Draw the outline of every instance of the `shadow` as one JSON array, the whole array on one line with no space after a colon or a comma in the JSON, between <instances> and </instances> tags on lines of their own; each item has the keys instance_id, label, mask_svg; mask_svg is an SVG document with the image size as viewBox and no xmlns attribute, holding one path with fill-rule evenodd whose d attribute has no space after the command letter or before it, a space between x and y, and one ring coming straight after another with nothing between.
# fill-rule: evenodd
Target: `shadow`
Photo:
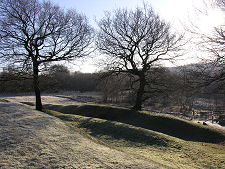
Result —
<instances>
[{"instance_id":1,"label":"shadow","mask_svg":"<svg viewBox=\"0 0 225 169\"><path fill-rule=\"evenodd\" d=\"M114 107L101 106L97 105L86 105L78 106L72 105L68 106L52 105L48 105L47 108L53 110L68 114L74 114L83 116L87 117L98 118L106 120L119 122L146 129L156 131L161 133L188 141L202 142L211 143L221 143L225 142L225 134L209 128L199 124L195 124L181 119L171 117L155 114L151 114L139 112L133 110ZM114 132L120 135L120 131L116 131L111 128ZM116 127L120 130L125 130L124 128ZM128 135L132 138L132 134ZM120 137L115 135L114 135L114 137ZM110 134L106 132L105 134Z\"/></svg>"},{"instance_id":2,"label":"shadow","mask_svg":"<svg viewBox=\"0 0 225 169\"><path fill-rule=\"evenodd\" d=\"M35 106L35 104L31 102L21 102L19 103L25 104L31 106Z\"/></svg>"},{"instance_id":3,"label":"shadow","mask_svg":"<svg viewBox=\"0 0 225 169\"><path fill-rule=\"evenodd\" d=\"M110 121L107 121L101 122L91 120L94 118L87 118L89 119L83 121L79 126L79 127L88 129L91 133L89 134L94 137L108 136L114 139L119 140L124 140L128 142L128 144L140 144L154 146L152 145L158 146L169 147L171 141L163 137L158 137L160 136L152 132L141 129L131 127L127 125L119 124L119 125L114 122Z\"/></svg>"},{"instance_id":4,"label":"shadow","mask_svg":"<svg viewBox=\"0 0 225 169\"><path fill-rule=\"evenodd\" d=\"M175 137L188 141L200 142L213 143L221 143L225 142L225 134L221 132L218 132L208 127L200 126L202 125L193 124L190 122L183 120L181 120L164 116L160 116L154 115L156 116L150 116L146 114L142 113L138 113L134 119L136 120L128 119L124 120L120 120L121 122L151 130L166 134Z\"/></svg>"},{"instance_id":5,"label":"shadow","mask_svg":"<svg viewBox=\"0 0 225 169\"><path fill-rule=\"evenodd\" d=\"M74 99L74 98L68 96L56 95L55 97L63 98L68 99L72 101L83 103L87 103L86 102L78 99Z\"/></svg>"}]
</instances>

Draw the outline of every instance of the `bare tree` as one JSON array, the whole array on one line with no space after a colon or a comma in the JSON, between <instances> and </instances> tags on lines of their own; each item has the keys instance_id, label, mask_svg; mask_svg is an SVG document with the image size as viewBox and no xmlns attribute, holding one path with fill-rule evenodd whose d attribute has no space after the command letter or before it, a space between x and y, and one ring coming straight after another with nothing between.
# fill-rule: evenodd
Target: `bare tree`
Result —
<instances>
[{"instance_id":1,"label":"bare tree","mask_svg":"<svg viewBox=\"0 0 225 169\"><path fill-rule=\"evenodd\" d=\"M211 30L206 32L202 31L202 28L199 26L198 19L197 20L197 24L194 20L202 17L197 17L193 19L192 20L188 27L187 25L187 30L192 33L195 46L202 51L205 52L203 59L202 58L203 62L204 63L208 64L208 69L204 69L207 71L212 71L211 76L209 76L206 85L213 83L215 81L225 81L225 54L224 56L225 50L225 21L219 25L214 25L214 26ZM221 15L225 16L224 9L225 11L225 0L202 0L204 3L204 8L202 9L196 9L196 15L199 16L203 16L207 17L211 13L208 11L213 10L221 10ZM205 58L205 54L208 54L209 57Z\"/></svg>"},{"instance_id":2,"label":"bare tree","mask_svg":"<svg viewBox=\"0 0 225 169\"><path fill-rule=\"evenodd\" d=\"M0 37L1 35L0 44L0 58L18 65L22 65L25 69L31 68L33 73L33 84L36 97L36 110L42 110L41 95L40 96L39 82L38 78L41 67L51 62L55 61L70 60L88 55L90 51L89 47L92 42L93 30L89 25L86 17L73 10L64 11L57 6L48 1L40 2L37 0L0 0Z\"/></svg>"},{"instance_id":3,"label":"bare tree","mask_svg":"<svg viewBox=\"0 0 225 169\"><path fill-rule=\"evenodd\" d=\"M107 103L108 102L116 103L120 103L124 101L124 95L125 97L124 91L126 90L127 86L128 79L126 74L122 74L122 73L118 75L115 74L111 75L113 74L108 75L107 72L100 72L98 78L98 88L100 92L101 90L103 97L103 102Z\"/></svg>"},{"instance_id":4,"label":"bare tree","mask_svg":"<svg viewBox=\"0 0 225 169\"><path fill-rule=\"evenodd\" d=\"M211 35L207 35L203 37L203 38L205 45L206 50L212 55L212 59L210 61L215 68L216 72L216 77L214 72L214 74L210 81L216 81L225 82L225 19L224 22L222 25L217 25L219 26L215 27ZM216 0L218 7L222 9L224 13L225 7L225 1L223 0ZM225 12L224 14L224 19L225 17Z\"/></svg>"},{"instance_id":5,"label":"bare tree","mask_svg":"<svg viewBox=\"0 0 225 169\"><path fill-rule=\"evenodd\" d=\"M135 10L119 9L112 13L107 13L104 18L99 21L98 24L99 28L98 32L96 45L100 52L108 56L107 60L109 61L107 66L109 71L116 73L127 73L135 77L133 79L133 83L138 83L138 89L136 92L136 100L133 109L137 110L141 110L142 104L145 99L144 96L146 90L146 86L149 82L147 76L149 70L156 64L161 62L159 61L175 59L176 55L172 55L173 52L178 52L180 49L180 41L183 36L178 36L171 32L171 28L169 24L160 19L160 17L155 13L151 7L144 6L143 8L136 8Z\"/></svg>"},{"instance_id":6,"label":"bare tree","mask_svg":"<svg viewBox=\"0 0 225 169\"><path fill-rule=\"evenodd\" d=\"M202 35L203 43L205 48L212 56L212 61L218 65L225 65L225 20L224 23L220 25L215 26L211 34L206 34ZM225 0L217 0L213 1L209 1L213 4L210 4L216 6L216 8L220 8L221 10L225 10ZM225 17L225 14L224 15Z\"/></svg>"}]
</instances>

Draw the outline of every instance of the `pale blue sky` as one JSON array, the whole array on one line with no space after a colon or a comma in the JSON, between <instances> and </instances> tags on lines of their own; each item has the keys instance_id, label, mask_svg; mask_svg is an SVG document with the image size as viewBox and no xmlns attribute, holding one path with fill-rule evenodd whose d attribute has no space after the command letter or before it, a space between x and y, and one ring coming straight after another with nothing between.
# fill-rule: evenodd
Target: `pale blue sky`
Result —
<instances>
[{"instance_id":1,"label":"pale blue sky","mask_svg":"<svg viewBox=\"0 0 225 169\"><path fill-rule=\"evenodd\" d=\"M171 22L172 21L173 23L174 18L179 18L185 14L190 6L192 0L50 0L53 2L66 9L74 8L74 9L87 15L90 20L91 24L95 24L95 17L97 20L104 16L104 11L113 11L114 9L121 8L135 9L137 6L142 6L143 2L144 2L151 5L156 12L160 14L162 17Z\"/></svg>"},{"instance_id":2,"label":"pale blue sky","mask_svg":"<svg viewBox=\"0 0 225 169\"><path fill-rule=\"evenodd\" d=\"M92 17L99 17L103 16L104 12L105 11L112 10L120 7L133 8L142 5L143 1L144 0L62 0L50 0L53 2L64 8L74 8L81 12L85 13L87 16ZM162 6L162 4L167 0L145 0L144 2L150 3L155 6L158 7Z\"/></svg>"},{"instance_id":3,"label":"pale blue sky","mask_svg":"<svg viewBox=\"0 0 225 169\"><path fill-rule=\"evenodd\" d=\"M168 22L170 22L173 27L177 27L181 22L185 22L190 16L196 19L199 16L196 16L196 9L201 9L205 7L204 1L206 2L211 0L49 0L56 4L65 9L75 8L78 12L80 12L84 13L89 19L91 23L91 24L95 24L95 18L98 20L104 16L104 12L107 11L113 11L114 9L121 8L135 9L138 6L142 6L144 2L151 5L156 12L157 13L164 19ZM211 19L207 18L208 19L202 19L203 21L209 20L206 22L210 23L208 22L214 23L217 17L218 18L219 17L214 14ZM204 27L206 23L202 23L198 21L198 24L203 24Z\"/></svg>"}]
</instances>

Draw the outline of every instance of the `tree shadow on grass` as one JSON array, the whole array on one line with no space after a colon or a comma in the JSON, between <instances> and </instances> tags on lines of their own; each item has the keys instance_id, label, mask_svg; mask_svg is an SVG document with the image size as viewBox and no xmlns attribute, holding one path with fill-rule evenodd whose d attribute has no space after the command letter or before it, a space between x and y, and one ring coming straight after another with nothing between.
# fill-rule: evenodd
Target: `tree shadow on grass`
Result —
<instances>
[{"instance_id":1,"label":"tree shadow on grass","mask_svg":"<svg viewBox=\"0 0 225 169\"><path fill-rule=\"evenodd\" d=\"M84 128L88 129L91 133L90 135L94 136L95 137L108 136L114 140L114 139L119 140L124 140L131 144L135 144L136 143L144 145L153 146L153 145L158 146L169 147L172 141L167 139L164 137L151 131L149 131L145 129L139 128L125 124L109 121L108 120L100 121L95 120L92 118L88 118L80 123L78 127Z\"/></svg>"},{"instance_id":2,"label":"tree shadow on grass","mask_svg":"<svg viewBox=\"0 0 225 169\"><path fill-rule=\"evenodd\" d=\"M19 103L25 104L30 106L34 106L36 105L32 102L21 102Z\"/></svg>"},{"instance_id":3,"label":"tree shadow on grass","mask_svg":"<svg viewBox=\"0 0 225 169\"><path fill-rule=\"evenodd\" d=\"M95 105L80 105L82 106L70 105L65 106L59 105L46 105L47 108L53 110L61 112L67 114L72 114L79 115L87 117L98 118L106 120L119 122L131 125L136 127L140 127L149 130L151 130L188 141L202 142L211 143L225 143L225 135L223 132L219 132L210 128L195 124L181 119L160 115L156 114L139 112L127 109L120 108L116 107L112 107ZM132 134L129 136L132 137Z\"/></svg>"},{"instance_id":4,"label":"tree shadow on grass","mask_svg":"<svg viewBox=\"0 0 225 169\"><path fill-rule=\"evenodd\" d=\"M208 127L201 126L196 124L196 125L190 122L180 119L165 116L155 115L150 115L143 113L139 113L135 115L137 116L132 118L136 119L134 120L125 119L127 120L121 120L121 122L151 130L166 134L175 137L188 141L202 142L211 143L223 143L225 140L225 134L217 131Z\"/></svg>"}]
</instances>

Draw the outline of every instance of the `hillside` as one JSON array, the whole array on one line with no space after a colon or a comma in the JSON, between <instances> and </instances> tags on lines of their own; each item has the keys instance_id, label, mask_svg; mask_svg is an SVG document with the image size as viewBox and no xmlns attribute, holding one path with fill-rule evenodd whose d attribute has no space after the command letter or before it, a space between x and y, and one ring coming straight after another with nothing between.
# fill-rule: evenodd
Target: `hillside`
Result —
<instances>
[{"instance_id":1,"label":"hillside","mask_svg":"<svg viewBox=\"0 0 225 169\"><path fill-rule=\"evenodd\" d=\"M130 167L139 168L164 168L163 166L148 160L126 153L115 150L103 145L96 143L96 141L79 134L78 130L73 129L62 121L52 116L50 116L42 112L36 111L26 106L19 104L7 102L7 100L0 99L0 169L19 168L94 168L132 168Z\"/></svg>"},{"instance_id":2,"label":"hillside","mask_svg":"<svg viewBox=\"0 0 225 169\"><path fill-rule=\"evenodd\" d=\"M46 112L63 120L82 131L82 133L98 140L100 143L108 146L128 153L137 155L173 168L224 168L225 166L224 162L225 154L225 132L219 130L198 124L193 123L185 120L165 115L159 115L154 113L144 112L136 112L128 109L115 107L110 107L102 105L59 105L45 104Z\"/></svg>"},{"instance_id":3,"label":"hillside","mask_svg":"<svg viewBox=\"0 0 225 169\"><path fill-rule=\"evenodd\" d=\"M72 114L90 117L98 118L106 120L115 121L120 122L138 127L141 127L150 130L156 131L162 133L188 141L192 141L212 143L220 143L225 141L225 134L209 127L206 127L200 124L195 124L189 121L167 115L161 115L156 113L144 112L145 111L139 112L124 108L106 106L102 105L87 105L89 104L81 105L58 105L46 104L45 107L47 109L53 110L61 112L65 114Z\"/></svg>"}]
</instances>

